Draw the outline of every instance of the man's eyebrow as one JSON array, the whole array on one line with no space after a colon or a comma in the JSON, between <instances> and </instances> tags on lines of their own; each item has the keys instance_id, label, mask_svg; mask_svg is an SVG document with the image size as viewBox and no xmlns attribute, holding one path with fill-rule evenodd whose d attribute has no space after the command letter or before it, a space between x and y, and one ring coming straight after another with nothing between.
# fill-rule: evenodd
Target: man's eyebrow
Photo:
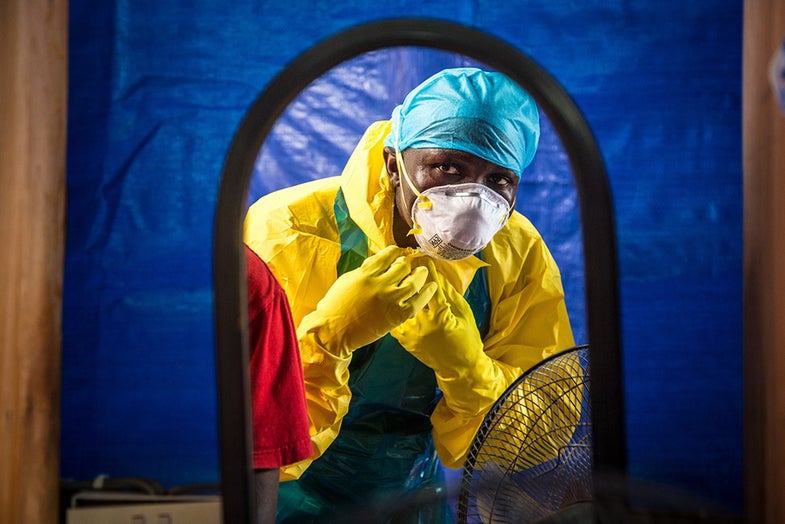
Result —
<instances>
[{"instance_id":1,"label":"man's eyebrow","mask_svg":"<svg viewBox=\"0 0 785 524\"><path fill-rule=\"evenodd\" d=\"M493 163L473 154L462 150L443 148L431 148L424 150L422 160L429 163L442 162L453 160L460 162L469 163L479 159L484 162ZM512 176L520 180L520 175L508 168L494 164L500 174Z\"/></svg>"},{"instance_id":2,"label":"man's eyebrow","mask_svg":"<svg viewBox=\"0 0 785 524\"><path fill-rule=\"evenodd\" d=\"M461 150L451 149L446 149L442 148L438 149L435 148L427 151L426 156L439 158L448 157L448 158L457 157L461 159L470 159L475 156L470 153Z\"/></svg>"}]
</instances>

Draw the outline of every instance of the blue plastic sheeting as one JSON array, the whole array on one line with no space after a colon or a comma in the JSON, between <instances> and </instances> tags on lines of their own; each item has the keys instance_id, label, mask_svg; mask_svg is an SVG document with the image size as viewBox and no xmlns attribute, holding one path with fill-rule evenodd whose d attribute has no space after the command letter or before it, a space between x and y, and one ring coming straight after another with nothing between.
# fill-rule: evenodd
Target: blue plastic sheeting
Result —
<instances>
[{"instance_id":1,"label":"blue plastic sheeting","mask_svg":"<svg viewBox=\"0 0 785 524\"><path fill-rule=\"evenodd\" d=\"M311 45L340 31L373 20L406 16L432 17L472 26L509 42L541 64L569 91L594 131L607 166L616 212L630 474L656 485L740 510L742 497L741 356L741 92L742 0L537 2L386 2L371 8L358 1L221 2L71 1L69 34L68 220L63 315L62 476L72 478L146 476L169 486L218 481L212 281L213 218L223 162L240 121L259 93L283 67ZM372 67L377 55L355 59L354 77L337 69L293 105L258 159L267 171L278 161L280 179L263 172L250 189L252 195L336 169L368 122L386 117L403 92L442 62L426 54L415 59L402 53L391 70ZM524 179L521 208L541 230L562 268L578 341L585 340L581 250L575 196L561 146L546 122L541 151ZM296 150L300 136L315 136L315 146ZM287 165L287 155L306 153L306 160Z\"/></svg>"}]
</instances>

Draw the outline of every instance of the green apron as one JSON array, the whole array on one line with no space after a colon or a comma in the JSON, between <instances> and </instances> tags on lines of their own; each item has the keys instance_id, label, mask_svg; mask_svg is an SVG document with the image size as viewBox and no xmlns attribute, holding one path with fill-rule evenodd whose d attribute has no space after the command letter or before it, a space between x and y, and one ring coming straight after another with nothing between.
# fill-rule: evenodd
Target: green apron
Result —
<instances>
[{"instance_id":1,"label":"green apron","mask_svg":"<svg viewBox=\"0 0 785 524\"><path fill-rule=\"evenodd\" d=\"M431 435L430 415L441 397L433 371L408 353L390 334L354 352L350 366L349 384L352 394L349 410L342 423L339 435L319 459L315 460L297 481L284 482L279 485L277 523L356 521L366 515L364 522L382 522L393 513L400 512L419 500L426 502L403 518L397 513L394 522L416 522L439 523L452 521L444 496L422 496L443 491L443 478ZM338 190L334 210L341 237L341 257L336 268L339 275L357 268L367 256L367 238L349 216L342 191ZM487 333L490 306L484 267L476 273L465 295L483 336ZM380 517L371 517L372 511L379 511Z\"/></svg>"}]
</instances>

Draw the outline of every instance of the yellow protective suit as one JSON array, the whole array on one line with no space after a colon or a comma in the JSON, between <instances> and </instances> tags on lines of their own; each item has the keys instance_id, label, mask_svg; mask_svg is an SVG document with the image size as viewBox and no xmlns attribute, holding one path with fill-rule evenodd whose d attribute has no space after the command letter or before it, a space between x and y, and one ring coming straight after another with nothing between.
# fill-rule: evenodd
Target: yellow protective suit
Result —
<instances>
[{"instance_id":1,"label":"yellow protective suit","mask_svg":"<svg viewBox=\"0 0 785 524\"><path fill-rule=\"evenodd\" d=\"M468 391L453 403L461 408L454 410L446 393L431 415L432 435L440 460L448 467L460 467L483 417L499 395L527 369L551 354L573 346L574 342L565 305L560 273L542 238L530 222L514 211L509 221L482 252L482 260L475 257L456 262L434 261L435 267L460 293L464 293L479 267L485 266L491 310L489 331L483 340L483 350L494 361L495 382L484 387L496 396ZM383 140L390 130L390 121L372 123L356 148L341 176L319 179L282 190L261 198L248 211L244 226L244 241L268 264L289 298L295 325L312 312L337 278L336 266L341 255L341 240L333 209L336 193L342 189L351 218L367 237L369 254L373 254L394 243L393 234L394 192L385 170L383 159ZM339 433L342 419L349 407L351 395L348 385L350 357L336 356L325 351L313 340L301 338L300 342L311 431L315 454L314 458L282 469L282 480L298 478L311 462L327 449ZM449 395L460 396L462 390L453 388Z\"/></svg>"}]
</instances>

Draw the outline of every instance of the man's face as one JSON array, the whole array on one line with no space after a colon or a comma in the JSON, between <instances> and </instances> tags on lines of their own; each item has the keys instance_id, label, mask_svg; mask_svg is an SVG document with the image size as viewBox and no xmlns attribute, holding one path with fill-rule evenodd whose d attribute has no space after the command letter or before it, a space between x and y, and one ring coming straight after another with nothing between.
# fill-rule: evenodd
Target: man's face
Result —
<instances>
[{"instance_id":1,"label":"man's face","mask_svg":"<svg viewBox=\"0 0 785 524\"><path fill-rule=\"evenodd\" d=\"M512 207L520 178L512 171L460 150L448 149L419 149L411 148L401 152L406 170L412 182L421 193L432 187L468 183L480 183L499 193ZM397 187L395 200L398 212L411 227L410 211L417 197L399 172L393 148L385 148L384 154L388 174L393 185Z\"/></svg>"}]
</instances>

